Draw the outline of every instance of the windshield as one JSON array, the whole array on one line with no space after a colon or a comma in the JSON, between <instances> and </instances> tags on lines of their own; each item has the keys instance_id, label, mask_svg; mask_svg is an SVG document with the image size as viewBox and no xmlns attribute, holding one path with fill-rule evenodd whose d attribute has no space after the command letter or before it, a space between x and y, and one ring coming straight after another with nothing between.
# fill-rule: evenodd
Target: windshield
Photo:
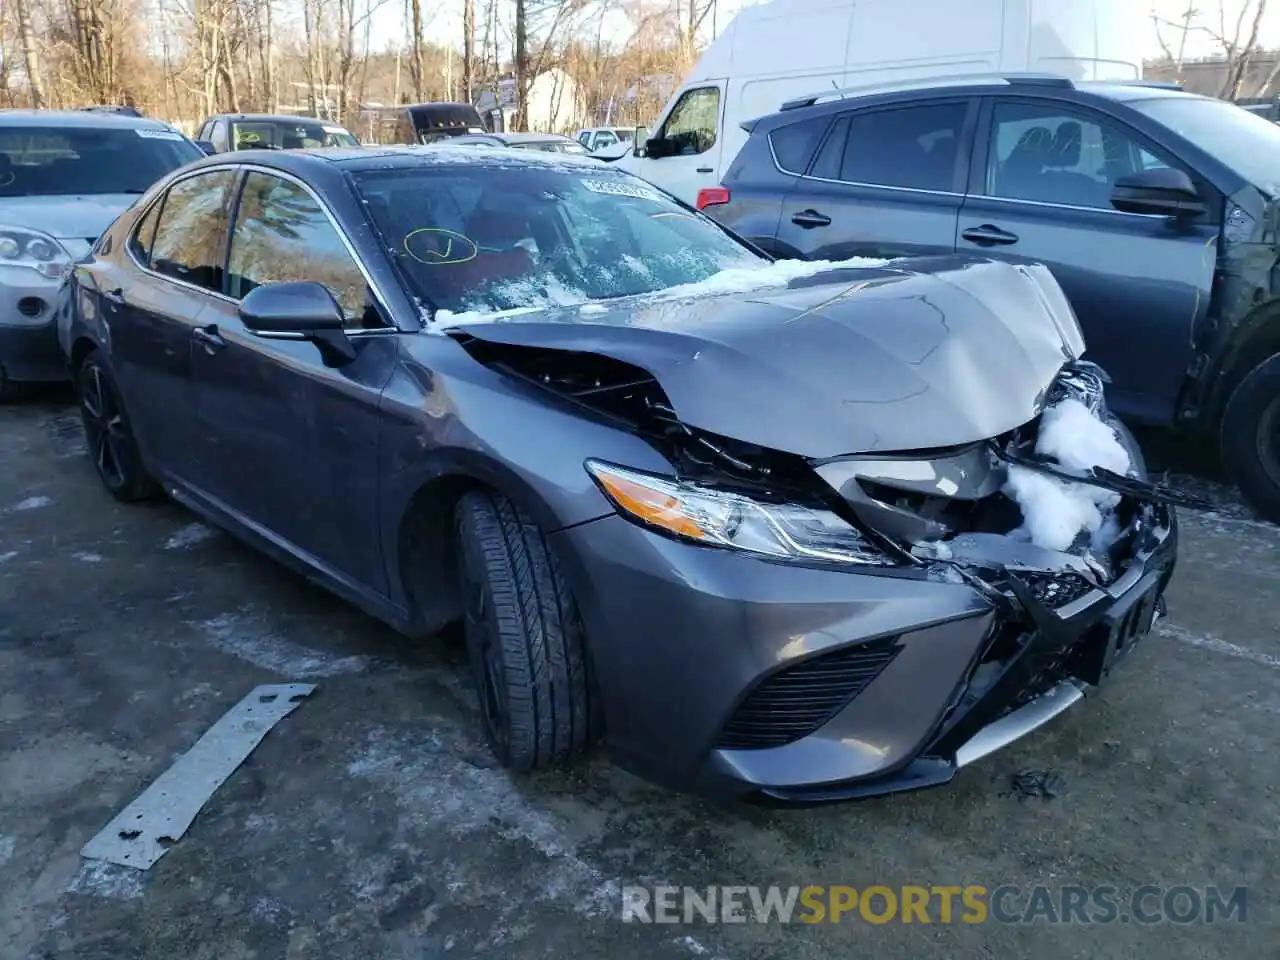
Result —
<instances>
[{"instance_id":1,"label":"windshield","mask_svg":"<svg viewBox=\"0 0 1280 960\"><path fill-rule=\"evenodd\" d=\"M1205 152L1213 156L1248 182L1274 195L1280 182L1280 127L1266 119L1227 101L1186 97L1172 97L1132 101L1131 106L1169 128Z\"/></svg>"},{"instance_id":2,"label":"windshield","mask_svg":"<svg viewBox=\"0 0 1280 960\"><path fill-rule=\"evenodd\" d=\"M331 124L317 122L260 120L262 121L237 121L232 123L233 139L236 149L300 149L359 146L358 140L344 128Z\"/></svg>"},{"instance_id":3,"label":"windshield","mask_svg":"<svg viewBox=\"0 0 1280 960\"><path fill-rule=\"evenodd\" d=\"M759 268L761 258L704 217L683 208L635 177L547 159L534 164L515 165L434 163L428 168L370 171L356 174L356 187L384 241L417 295L435 307L455 313L498 311L620 298L702 281L728 268Z\"/></svg>"},{"instance_id":4,"label":"windshield","mask_svg":"<svg viewBox=\"0 0 1280 960\"><path fill-rule=\"evenodd\" d=\"M156 128L99 128L84 126L61 128L45 126L23 127L4 126L0 128L0 197L130 194L142 194L155 181L182 165L201 158L204 154L178 132Z\"/></svg>"}]
</instances>

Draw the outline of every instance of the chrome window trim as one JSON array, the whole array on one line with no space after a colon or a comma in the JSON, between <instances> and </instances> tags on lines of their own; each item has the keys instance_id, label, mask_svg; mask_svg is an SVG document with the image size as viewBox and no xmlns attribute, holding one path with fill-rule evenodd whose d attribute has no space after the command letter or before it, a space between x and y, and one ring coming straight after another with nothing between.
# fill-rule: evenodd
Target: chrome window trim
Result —
<instances>
[{"instance_id":1,"label":"chrome window trim","mask_svg":"<svg viewBox=\"0 0 1280 960\"><path fill-rule=\"evenodd\" d=\"M314 201L338 236L384 313L391 317L392 324L385 332L416 332L400 327L388 305L389 301L328 206L309 185L294 175L282 170L244 162L226 162L199 168L175 178L157 196L150 201L132 226L125 244L127 256L138 269L151 276L210 296L224 302L238 304L241 300L153 270L139 262L132 249L132 242L141 223L154 205L167 195L174 186L194 177L215 172L256 173L275 177L300 187ZM344 331L348 336L384 332L383 330L365 330L358 328ZM229 259L235 224L231 223L227 234L228 244L226 254ZM280 335L277 339L293 339L294 337ZM256 335L263 336L269 331L259 331ZM296 339L306 339L300 335Z\"/></svg>"}]
</instances>

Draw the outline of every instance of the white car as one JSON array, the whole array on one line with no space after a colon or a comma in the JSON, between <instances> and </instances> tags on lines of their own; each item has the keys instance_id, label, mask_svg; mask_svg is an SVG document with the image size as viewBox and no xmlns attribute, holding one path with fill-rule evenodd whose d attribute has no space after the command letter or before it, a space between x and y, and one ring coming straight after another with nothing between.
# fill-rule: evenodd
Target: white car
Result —
<instances>
[{"instance_id":1,"label":"white car","mask_svg":"<svg viewBox=\"0 0 1280 960\"><path fill-rule=\"evenodd\" d=\"M598 127L579 130L575 137L585 148L590 154L616 145L620 143L630 143L634 132L632 128L607 127Z\"/></svg>"}]
</instances>

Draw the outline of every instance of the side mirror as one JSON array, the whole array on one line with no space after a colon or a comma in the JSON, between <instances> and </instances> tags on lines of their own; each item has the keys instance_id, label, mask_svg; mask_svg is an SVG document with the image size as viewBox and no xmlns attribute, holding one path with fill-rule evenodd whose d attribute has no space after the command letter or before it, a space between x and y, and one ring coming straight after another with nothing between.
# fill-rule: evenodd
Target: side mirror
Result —
<instances>
[{"instance_id":1,"label":"side mirror","mask_svg":"<svg viewBox=\"0 0 1280 960\"><path fill-rule=\"evenodd\" d=\"M1114 185L1111 197L1112 206L1123 212L1189 218L1205 213L1207 207L1189 176L1183 171L1169 168L1144 171L1119 178Z\"/></svg>"},{"instance_id":2,"label":"side mirror","mask_svg":"<svg viewBox=\"0 0 1280 960\"><path fill-rule=\"evenodd\" d=\"M325 285L312 281L269 282L254 288L240 301L239 316L246 330L258 336L269 339L309 340L318 346L327 365L337 366L355 359L356 349L343 330L345 319L340 305Z\"/></svg>"},{"instance_id":3,"label":"side mirror","mask_svg":"<svg viewBox=\"0 0 1280 960\"><path fill-rule=\"evenodd\" d=\"M216 148L212 142L207 140L196 140L193 141L198 148L202 150L205 155L212 155L216 153Z\"/></svg>"},{"instance_id":4,"label":"side mirror","mask_svg":"<svg viewBox=\"0 0 1280 960\"><path fill-rule=\"evenodd\" d=\"M672 155L673 151L673 145L671 141L663 137L654 137L647 140L643 141L645 153L644 155L652 159L657 159Z\"/></svg>"}]
</instances>

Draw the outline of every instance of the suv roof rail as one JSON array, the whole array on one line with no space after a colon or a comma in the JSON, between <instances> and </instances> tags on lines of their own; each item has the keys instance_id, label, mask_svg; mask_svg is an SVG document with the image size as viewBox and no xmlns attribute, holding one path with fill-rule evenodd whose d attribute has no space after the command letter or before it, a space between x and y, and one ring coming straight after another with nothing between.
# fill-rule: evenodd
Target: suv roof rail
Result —
<instances>
[{"instance_id":1,"label":"suv roof rail","mask_svg":"<svg viewBox=\"0 0 1280 960\"><path fill-rule=\"evenodd\" d=\"M1130 86L1159 89L1167 89L1185 91L1183 85L1178 82L1140 79L1129 79L1127 80L1113 80L1097 81L1100 83L1111 84L1123 86Z\"/></svg>"},{"instance_id":2,"label":"suv roof rail","mask_svg":"<svg viewBox=\"0 0 1280 960\"><path fill-rule=\"evenodd\" d=\"M829 91L822 91L785 101L779 108L783 111L802 108L824 102L874 94L955 85L1027 84L1071 88L1074 83L1068 78L1058 74L1025 72L1002 72L998 73L970 73L913 78L882 83L836 88Z\"/></svg>"}]
</instances>

